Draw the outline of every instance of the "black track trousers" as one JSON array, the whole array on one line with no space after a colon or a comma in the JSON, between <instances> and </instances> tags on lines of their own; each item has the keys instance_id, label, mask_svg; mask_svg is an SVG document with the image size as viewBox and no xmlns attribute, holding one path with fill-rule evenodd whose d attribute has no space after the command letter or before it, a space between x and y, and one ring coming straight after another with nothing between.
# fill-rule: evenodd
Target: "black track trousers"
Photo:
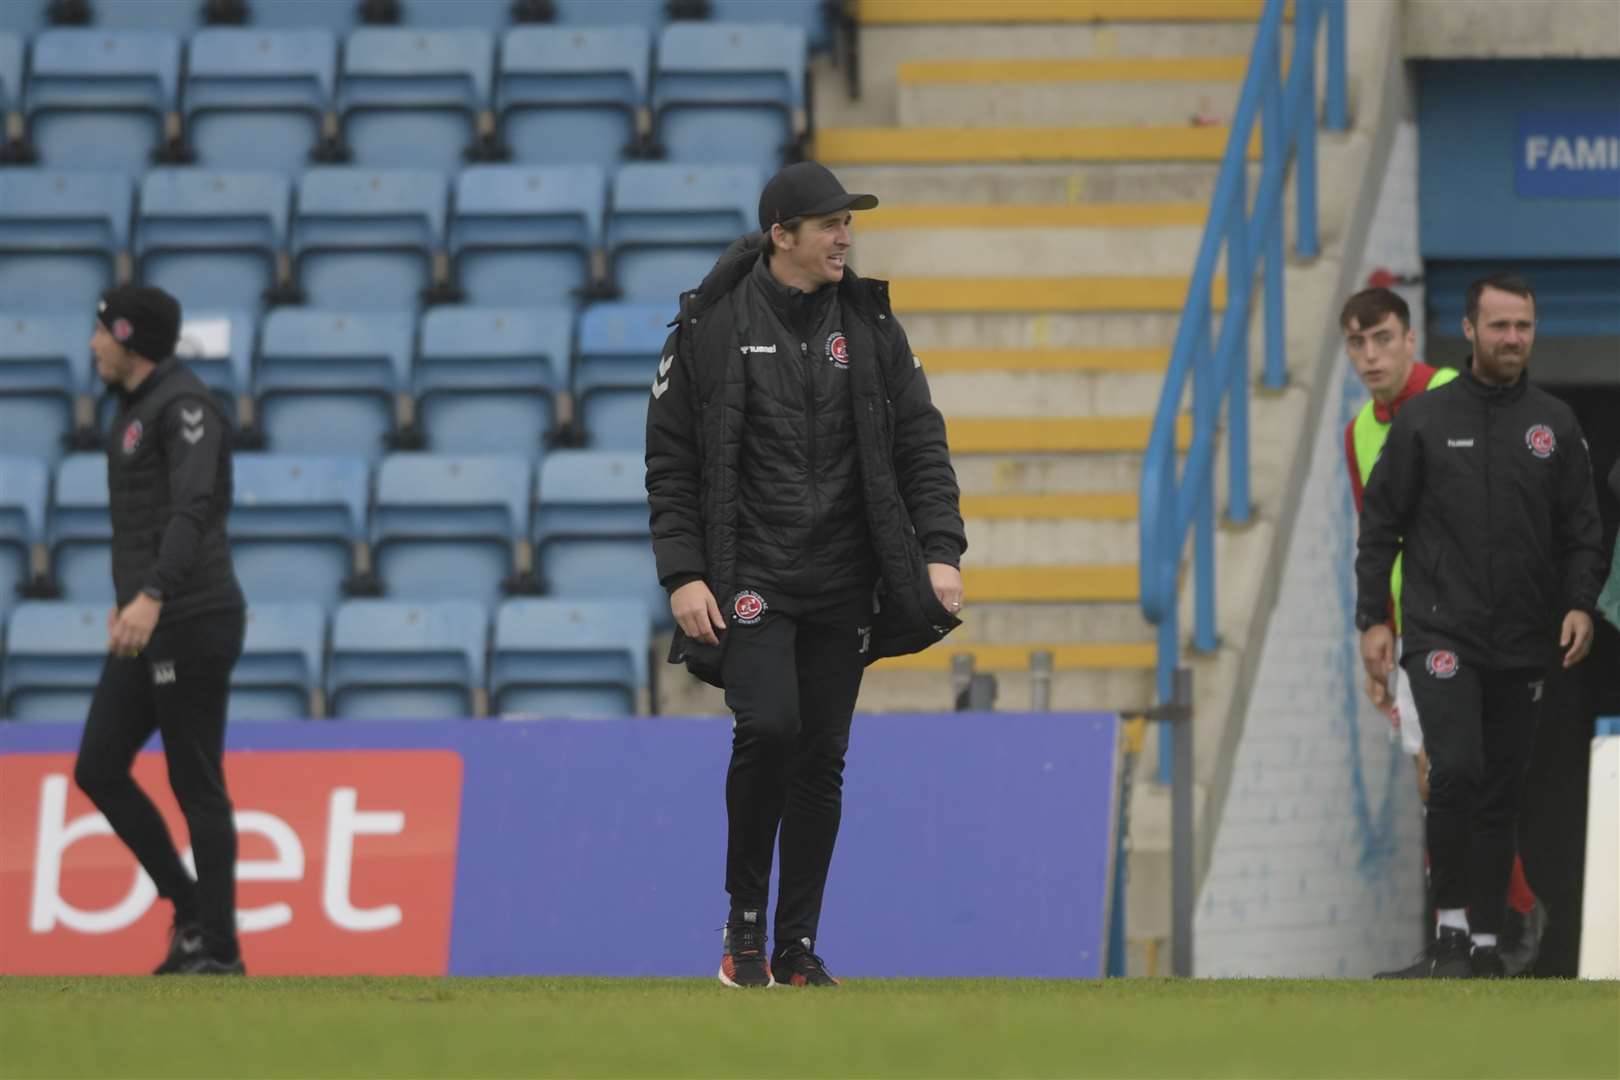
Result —
<instances>
[{"instance_id":1,"label":"black track trousers","mask_svg":"<svg viewBox=\"0 0 1620 1080\"><path fill-rule=\"evenodd\" d=\"M241 652L246 618L242 611L227 611L160 626L138 658L108 657L93 699L79 749L74 778L156 884L159 894L175 903L177 919L200 921L205 931L222 942L235 942L235 874L237 835L223 773L223 753L230 674ZM187 822L198 875L195 883L185 868L158 810L129 774L134 758L155 730L161 732L170 785Z\"/></svg>"},{"instance_id":2,"label":"black track trousers","mask_svg":"<svg viewBox=\"0 0 1620 1080\"><path fill-rule=\"evenodd\" d=\"M1491 670L1467 666L1449 649L1408 654L1403 659L1421 720L1430 769L1426 826L1433 906L1442 909L1468 909L1471 931L1498 934L1503 921L1511 870L1517 846L1516 832L1526 771L1529 764L1544 685L1544 673L1531 669Z\"/></svg>"},{"instance_id":3,"label":"black track trousers","mask_svg":"<svg viewBox=\"0 0 1620 1080\"><path fill-rule=\"evenodd\" d=\"M780 825L781 865L774 934L779 942L816 937L829 867L841 818L842 776L854 709L862 678L871 620L869 588L814 600L745 587L735 595L717 598L727 625L723 664L727 704L735 716L732 756L727 778L728 842L726 887L731 899L731 921L758 923L768 900L772 858ZM750 594L765 603L756 617Z\"/></svg>"}]
</instances>

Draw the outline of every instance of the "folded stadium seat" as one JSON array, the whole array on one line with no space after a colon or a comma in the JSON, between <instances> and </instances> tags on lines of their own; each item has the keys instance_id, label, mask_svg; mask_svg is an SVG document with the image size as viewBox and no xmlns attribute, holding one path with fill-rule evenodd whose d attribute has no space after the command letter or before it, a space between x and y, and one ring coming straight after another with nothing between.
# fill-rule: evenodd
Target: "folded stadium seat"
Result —
<instances>
[{"instance_id":1,"label":"folded stadium seat","mask_svg":"<svg viewBox=\"0 0 1620 1080\"><path fill-rule=\"evenodd\" d=\"M533 480L531 463L526 457L406 454L387 457L379 468L372 520L372 546L375 568L391 598L415 600L470 599L492 605L503 599L503 582L532 570L532 550L525 535Z\"/></svg>"},{"instance_id":2,"label":"folded stadium seat","mask_svg":"<svg viewBox=\"0 0 1620 1080\"><path fill-rule=\"evenodd\" d=\"M88 394L92 379L89 343L93 330L93 301L78 312L28 316L18 311L0 313L0 453L32 455L53 464L65 450L65 439L76 428L76 413L89 423L91 400ZM0 192L4 189L5 174L0 174Z\"/></svg>"},{"instance_id":3,"label":"folded stadium seat","mask_svg":"<svg viewBox=\"0 0 1620 1080\"><path fill-rule=\"evenodd\" d=\"M428 719L486 715L488 695L484 688L487 644L487 617L483 605L467 602L411 602L358 599L341 605L334 619L327 682L329 713L340 718Z\"/></svg>"},{"instance_id":4,"label":"folded stadium seat","mask_svg":"<svg viewBox=\"0 0 1620 1080\"><path fill-rule=\"evenodd\" d=\"M0 163L25 163L33 160L31 147L25 154L22 149L23 111L24 39L18 32L0 32L0 124L4 125L0 133Z\"/></svg>"},{"instance_id":5,"label":"folded stadium seat","mask_svg":"<svg viewBox=\"0 0 1620 1080\"><path fill-rule=\"evenodd\" d=\"M181 130L177 109L181 40L174 32L144 30L55 29L42 32L35 37L24 105L31 140L42 162L53 168L112 170L138 176Z\"/></svg>"},{"instance_id":6,"label":"folded stadium seat","mask_svg":"<svg viewBox=\"0 0 1620 1080\"><path fill-rule=\"evenodd\" d=\"M726 247L741 234L757 230L758 201L763 183L759 170L748 166L703 166L649 163L625 165L616 176L607 227L607 245L612 277L626 299L674 301L680 292L697 287Z\"/></svg>"},{"instance_id":7,"label":"folded stadium seat","mask_svg":"<svg viewBox=\"0 0 1620 1080\"><path fill-rule=\"evenodd\" d=\"M665 23L668 12L668 0L613 0L611 23L641 27L653 32ZM571 27L599 25L605 21L602 0L552 0L557 23Z\"/></svg>"},{"instance_id":8,"label":"folded stadium seat","mask_svg":"<svg viewBox=\"0 0 1620 1080\"><path fill-rule=\"evenodd\" d=\"M338 89L338 110L346 142L358 163L375 168L399 167L455 171L479 144L480 139L494 134L491 94L494 52L494 38L487 30L426 30L395 28L372 28L353 31L346 40Z\"/></svg>"},{"instance_id":9,"label":"folded stadium seat","mask_svg":"<svg viewBox=\"0 0 1620 1080\"><path fill-rule=\"evenodd\" d=\"M0 170L0 307L35 314L51 310L92 313L100 293L113 285L128 254L133 193L129 177L115 172L63 172L32 168Z\"/></svg>"},{"instance_id":10,"label":"folded stadium seat","mask_svg":"<svg viewBox=\"0 0 1620 1080\"><path fill-rule=\"evenodd\" d=\"M0 625L4 624L7 614L19 600L20 592L35 577L35 570L44 571L45 529L49 476L45 461L32 456L0 454Z\"/></svg>"},{"instance_id":11,"label":"folded stadium seat","mask_svg":"<svg viewBox=\"0 0 1620 1080\"><path fill-rule=\"evenodd\" d=\"M513 0L401 0L401 22L413 28L463 28L470 27L490 31L502 30L512 23Z\"/></svg>"},{"instance_id":12,"label":"folded stadium seat","mask_svg":"<svg viewBox=\"0 0 1620 1080\"><path fill-rule=\"evenodd\" d=\"M541 451L543 439L555 429L557 399L568 391L572 314L569 308L535 306L524 308L441 307L430 310L422 321L420 353L414 368L413 387L419 421L428 448L434 452L464 454L519 453L531 459Z\"/></svg>"},{"instance_id":13,"label":"folded stadium seat","mask_svg":"<svg viewBox=\"0 0 1620 1080\"><path fill-rule=\"evenodd\" d=\"M345 585L357 569L368 572L367 515L370 493L370 468L361 457L319 456L242 453L234 456L233 504L227 525L237 576L251 605L264 601L312 602L330 609L342 599Z\"/></svg>"},{"instance_id":14,"label":"folded stadium seat","mask_svg":"<svg viewBox=\"0 0 1620 1080\"><path fill-rule=\"evenodd\" d=\"M592 449L639 450L645 447L645 424L650 392L657 380L661 358L660 352L670 330L669 323L678 308L673 297L659 303L617 303L592 305L581 318L573 384L576 415Z\"/></svg>"},{"instance_id":15,"label":"folded stadium seat","mask_svg":"<svg viewBox=\"0 0 1620 1080\"><path fill-rule=\"evenodd\" d=\"M434 172L333 167L317 167L304 172L298 185L291 244L296 274L311 304L331 308L415 308L423 298L424 288L444 282L449 266L444 250L447 189L444 177Z\"/></svg>"},{"instance_id":16,"label":"folded stadium seat","mask_svg":"<svg viewBox=\"0 0 1620 1080\"><path fill-rule=\"evenodd\" d=\"M531 304L537 301L570 300L586 290L600 274L606 189L603 172L592 166L538 168L532 166L484 165L466 169L457 177L455 203L449 226L449 250L456 280L468 303L487 305Z\"/></svg>"},{"instance_id":17,"label":"folded stadium seat","mask_svg":"<svg viewBox=\"0 0 1620 1080\"><path fill-rule=\"evenodd\" d=\"M187 312L195 308L260 309L266 293L278 281L285 258L291 195L291 183L281 174L265 172L219 172L201 169L157 169L144 177L135 227L134 250L141 279L178 297Z\"/></svg>"},{"instance_id":18,"label":"folded stadium seat","mask_svg":"<svg viewBox=\"0 0 1620 1080\"><path fill-rule=\"evenodd\" d=\"M619 599L640 601L656 627L667 628L671 621L667 599L658 582L649 529L642 454L601 451L557 451L541 463L533 530L540 576L548 594L562 598Z\"/></svg>"},{"instance_id":19,"label":"folded stadium seat","mask_svg":"<svg viewBox=\"0 0 1620 1080\"><path fill-rule=\"evenodd\" d=\"M670 161L687 163L736 162L753 164L769 174L781 166L785 153L806 135L805 89L806 41L803 29L778 23L750 24L675 23L665 28L660 35L652 94L654 135Z\"/></svg>"},{"instance_id":20,"label":"folded stadium seat","mask_svg":"<svg viewBox=\"0 0 1620 1080\"><path fill-rule=\"evenodd\" d=\"M105 454L85 454L70 455L59 463L47 534L54 579L66 601L110 604L116 599L112 576L110 550L112 535Z\"/></svg>"},{"instance_id":21,"label":"folded stadium seat","mask_svg":"<svg viewBox=\"0 0 1620 1080\"><path fill-rule=\"evenodd\" d=\"M331 31L320 29L274 31L240 28L200 30L190 41L184 89L184 106L188 140L202 166L215 169L270 170L294 177L304 167L325 133L336 135L334 101L338 41Z\"/></svg>"},{"instance_id":22,"label":"folded stadium seat","mask_svg":"<svg viewBox=\"0 0 1620 1080\"><path fill-rule=\"evenodd\" d=\"M523 718L637 714L647 680L650 636L647 614L637 602L523 599L508 601L497 612L490 663L491 711L504 718Z\"/></svg>"},{"instance_id":23,"label":"folded stadium seat","mask_svg":"<svg viewBox=\"0 0 1620 1080\"><path fill-rule=\"evenodd\" d=\"M323 29L341 35L360 24L360 4L356 2L334 2L330 0L249 0L251 11L251 26L256 29Z\"/></svg>"},{"instance_id":24,"label":"folded stadium seat","mask_svg":"<svg viewBox=\"0 0 1620 1080\"><path fill-rule=\"evenodd\" d=\"M354 313L280 308L265 317L254 384L258 423L272 452L356 455L371 460L380 456L397 429L395 418L406 407L414 319L408 311L371 311Z\"/></svg>"},{"instance_id":25,"label":"folded stadium seat","mask_svg":"<svg viewBox=\"0 0 1620 1080\"><path fill-rule=\"evenodd\" d=\"M502 137L514 160L528 164L594 164L610 173L651 128L647 99L652 37L643 26L623 25L579 27L520 27L502 37L496 103Z\"/></svg>"},{"instance_id":26,"label":"folded stadium seat","mask_svg":"<svg viewBox=\"0 0 1620 1080\"><path fill-rule=\"evenodd\" d=\"M232 672L227 716L232 720L292 720L320 716L324 702L324 660L326 648L326 612L321 605L309 603L254 603L249 606L243 652Z\"/></svg>"},{"instance_id":27,"label":"folded stadium seat","mask_svg":"<svg viewBox=\"0 0 1620 1080\"><path fill-rule=\"evenodd\" d=\"M184 35L203 23L205 0L97 0L89 0L93 25L100 29L162 29Z\"/></svg>"},{"instance_id":28,"label":"folded stadium seat","mask_svg":"<svg viewBox=\"0 0 1620 1080\"><path fill-rule=\"evenodd\" d=\"M27 721L84 722L107 655L107 603L25 602L13 609L7 627L3 690L4 713L13 719Z\"/></svg>"},{"instance_id":29,"label":"folded stadium seat","mask_svg":"<svg viewBox=\"0 0 1620 1080\"><path fill-rule=\"evenodd\" d=\"M812 52L821 52L833 48L834 26L828 16L828 9L834 6L823 0L708 0L711 18L717 23L769 23L788 24L802 30L806 36L808 47Z\"/></svg>"}]
</instances>

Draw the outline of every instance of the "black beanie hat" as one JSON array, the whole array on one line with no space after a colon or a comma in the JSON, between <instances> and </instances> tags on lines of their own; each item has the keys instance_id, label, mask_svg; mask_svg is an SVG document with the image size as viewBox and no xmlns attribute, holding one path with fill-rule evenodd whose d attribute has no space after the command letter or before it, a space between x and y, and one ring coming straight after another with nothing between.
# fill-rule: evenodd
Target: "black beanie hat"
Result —
<instances>
[{"instance_id":1,"label":"black beanie hat","mask_svg":"<svg viewBox=\"0 0 1620 1080\"><path fill-rule=\"evenodd\" d=\"M98 318L113 337L129 350L151 361L160 362L172 355L179 337L181 321L181 309L177 300L163 290L150 286L124 285L105 292L98 306Z\"/></svg>"}]
</instances>

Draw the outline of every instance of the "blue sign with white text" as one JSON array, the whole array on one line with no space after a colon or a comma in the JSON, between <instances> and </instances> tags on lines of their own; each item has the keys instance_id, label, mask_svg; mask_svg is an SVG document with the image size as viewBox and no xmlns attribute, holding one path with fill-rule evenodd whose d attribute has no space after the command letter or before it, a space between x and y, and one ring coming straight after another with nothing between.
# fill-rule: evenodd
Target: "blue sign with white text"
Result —
<instances>
[{"instance_id":1,"label":"blue sign with white text","mask_svg":"<svg viewBox=\"0 0 1620 1080\"><path fill-rule=\"evenodd\" d=\"M1516 148L1516 193L1521 197L1591 199L1620 197L1620 110L1612 112L1573 112L1522 114L1518 117Z\"/></svg>"}]
</instances>

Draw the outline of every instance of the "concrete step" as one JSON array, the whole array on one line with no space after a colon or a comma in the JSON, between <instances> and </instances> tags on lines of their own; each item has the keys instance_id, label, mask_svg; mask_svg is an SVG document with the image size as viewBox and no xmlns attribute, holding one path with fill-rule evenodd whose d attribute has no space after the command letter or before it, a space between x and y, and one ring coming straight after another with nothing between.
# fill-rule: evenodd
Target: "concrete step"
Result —
<instances>
[{"instance_id":1,"label":"concrete step","mask_svg":"<svg viewBox=\"0 0 1620 1080\"><path fill-rule=\"evenodd\" d=\"M954 456L978 454L1082 454L1105 452L1140 452L1146 449L1152 426L1152 417L1121 417L1009 419L970 417L947 417L947 436ZM1184 415L1178 418L1176 443L1179 450L1185 450L1190 443L1192 431L1191 417Z\"/></svg>"},{"instance_id":2,"label":"concrete step","mask_svg":"<svg viewBox=\"0 0 1620 1080\"><path fill-rule=\"evenodd\" d=\"M954 649L977 643L998 646L1047 644L1057 642L1094 645L1125 644L1153 646L1155 629L1146 622L1134 599L1129 601L1018 603L992 601L969 591L962 625L948 638ZM1126 568L1134 581L1135 568Z\"/></svg>"},{"instance_id":3,"label":"concrete step","mask_svg":"<svg viewBox=\"0 0 1620 1080\"><path fill-rule=\"evenodd\" d=\"M1163 275L1095 276L1028 276L912 276L891 278L890 294L894 309L904 319L911 313L972 312L1060 313L1087 312L1149 312L1180 313L1186 300L1188 280L1185 276ZM1212 301L1217 310L1225 305L1225 280L1217 277L1212 287Z\"/></svg>"},{"instance_id":4,"label":"concrete step","mask_svg":"<svg viewBox=\"0 0 1620 1080\"><path fill-rule=\"evenodd\" d=\"M1168 349L1175 339L1180 311L1065 311L1030 313L1012 312L901 311L900 317L912 346L926 369L935 348L950 350L1143 349Z\"/></svg>"},{"instance_id":5,"label":"concrete step","mask_svg":"<svg viewBox=\"0 0 1620 1080\"><path fill-rule=\"evenodd\" d=\"M969 547L964 557L964 568L1038 566L1046 565L1117 564L1135 562L1139 553L1139 529L1136 521L1080 519L981 519L966 517L965 524Z\"/></svg>"},{"instance_id":6,"label":"concrete step","mask_svg":"<svg viewBox=\"0 0 1620 1080\"><path fill-rule=\"evenodd\" d=\"M1024 566L994 566L974 565L970 560L963 568L964 592L970 601L1031 604L1075 602L1135 602L1138 596L1138 576L1136 566L1128 564L1105 564Z\"/></svg>"},{"instance_id":7,"label":"concrete step","mask_svg":"<svg viewBox=\"0 0 1620 1080\"><path fill-rule=\"evenodd\" d=\"M1098 669L1056 672L1051 681L1049 708L1055 711L1112 711L1139 709L1153 702L1153 674L1139 669ZM955 708L952 676L946 671L914 671L886 669L881 662L866 670L856 708L864 712L918 711L945 712ZM1023 711L1032 708L1031 678L1027 672L997 672L996 711ZM950 638L923 654L941 653L948 662L951 643Z\"/></svg>"},{"instance_id":8,"label":"concrete step","mask_svg":"<svg viewBox=\"0 0 1620 1080\"><path fill-rule=\"evenodd\" d=\"M936 203L886 202L877 209L862 212L856 223L860 237L867 238L875 231L962 229L995 229L1140 228L1186 226L1202 228L1208 209L1203 203L1118 203L1084 204L1062 203L1000 205L977 203L945 204Z\"/></svg>"},{"instance_id":9,"label":"concrete step","mask_svg":"<svg viewBox=\"0 0 1620 1080\"><path fill-rule=\"evenodd\" d=\"M1148 227L958 227L923 230L858 231L853 255L863 274L879 277L940 274L972 276L1038 274L1051 277L1096 274L1101 267L1111 274L1179 278L1195 262L1203 231L1201 225Z\"/></svg>"},{"instance_id":10,"label":"concrete step","mask_svg":"<svg viewBox=\"0 0 1620 1080\"><path fill-rule=\"evenodd\" d=\"M1164 381L1163 372L930 372L929 383L934 404L947 416L1026 418L1084 418L1141 416L1155 413Z\"/></svg>"},{"instance_id":11,"label":"concrete step","mask_svg":"<svg viewBox=\"0 0 1620 1080\"><path fill-rule=\"evenodd\" d=\"M1142 455L1138 453L1100 453L1081 455L1035 455L1001 454L960 455L952 459L964 499L984 495L1061 494L1067 496L1085 493L1137 492L1140 481Z\"/></svg>"},{"instance_id":12,"label":"concrete step","mask_svg":"<svg viewBox=\"0 0 1620 1080\"><path fill-rule=\"evenodd\" d=\"M1200 216L1213 196L1219 162L1212 161L1155 163L1079 161L1055 163L1016 163L844 164L836 169L847 190L875 193L884 203L880 210L858 214L855 224L858 237L867 220L895 207L925 204L965 204L1012 207L1033 204L1068 204L1099 207L1117 204L1164 204L1198 205ZM1249 191L1255 191L1259 175L1258 166L1251 165Z\"/></svg>"},{"instance_id":13,"label":"concrete step","mask_svg":"<svg viewBox=\"0 0 1620 1080\"><path fill-rule=\"evenodd\" d=\"M960 126L916 128L882 127L823 127L815 134L815 158L835 168L848 165L974 163L1074 162L1219 162L1231 134L1225 125L1183 126L1008 127L989 129ZM1259 156L1259 131L1247 149L1251 160Z\"/></svg>"},{"instance_id":14,"label":"concrete step","mask_svg":"<svg viewBox=\"0 0 1620 1080\"><path fill-rule=\"evenodd\" d=\"M1150 373L1162 377L1168 365L1170 352L1168 348L1094 349L929 349L926 367L931 379L946 373L1043 372Z\"/></svg>"},{"instance_id":15,"label":"concrete step","mask_svg":"<svg viewBox=\"0 0 1620 1080\"><path fill-rule=\"evenodd\" d=\"M898 73L898 122L901 127L955 126L974 127L1061 127L1080 123L1122 126L1230 122L1234 114L1247 62L1246 56L1207 57L1034 60L949 60L917 61L901 64Z\"/></svg>"},{"instance_id":16,"label":"concrete step","mask_svg":"<svg viewBox=\"0 0 1620 1080\"><path fill-rule=\"evenodd\" d=\"M1102 644L1082 644L1043 642L1000 645L984 643L959 643L954 635L936 647L922 652L878 661L873 667L878 670L939 672L951 670L953 659L960 655L971 655L977 671L1026 672L1030 669L1032 654L1041 651L1051 654L1053 670L1057 672L1118 669L1153 669L1156 658L1156 647L1151 643Z\"/></svg>"},{"instance_id":17,"label":"concrete step","mask_svg":"<svg viewBox=\"0 0 1620 1080\"><path fill-rule=\"evenodd\" d=\"M1088 521L1135 521L1139 511L1137 495L1133 492L1109 491L1105 492L1067 493L968 494L961 496L961 510L964 518L988 521L1037 521L1082 519Z\"/></svg>"}]
</instances>

